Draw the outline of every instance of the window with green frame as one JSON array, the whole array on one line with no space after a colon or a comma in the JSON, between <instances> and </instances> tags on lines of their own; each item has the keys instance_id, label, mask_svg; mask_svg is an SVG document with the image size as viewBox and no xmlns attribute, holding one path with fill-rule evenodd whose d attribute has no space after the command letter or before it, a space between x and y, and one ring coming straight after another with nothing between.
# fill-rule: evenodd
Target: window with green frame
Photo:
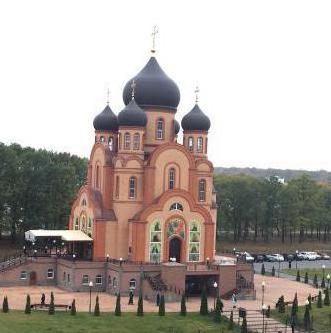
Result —
<instances>
[{"instance_id":1,"label":"window with green frame","mask_svg":"<svg viewBox=\"0 0 331 333\"><path fill-rule=\"evenodd\" d=\"M190 221L189 241L189 261L197 262L200 261L200 243L201 231L201 227L200 223L196 221L192 221L191 223Z\"/></svg>"},{"instance_id":2,"label":"window with green frame","mask_svg":"<svg viewBox=\"0 0 331 333\"><path fill-rule=\"evenodd\" d=\"M162 224L160 220L155 220L152 224L150 228L150 239L149 254L149 258L151 262L160 262L161 260L161 254L162 234Z\"/></svg>"}]
</instances>

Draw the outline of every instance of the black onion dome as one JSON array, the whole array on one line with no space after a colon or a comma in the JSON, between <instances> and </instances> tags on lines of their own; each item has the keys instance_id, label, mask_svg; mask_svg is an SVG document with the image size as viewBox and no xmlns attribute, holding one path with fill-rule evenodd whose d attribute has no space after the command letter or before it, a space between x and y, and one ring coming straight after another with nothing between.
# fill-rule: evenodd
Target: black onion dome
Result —
<instances>
[{"instance_id":1,"label":"black onion dome","mask_svg":"<svg viewBox=\"0 0 331 333\"><path fill-rule=\"evenodd\" d=\"M135 96L135 100L140 107L156 107L170 109L176 111L178 105L180 100L180 92L178 86L172 79L167 76L158 63L155 57L151 57L143 69L133 78L128 81L125 86L123 92L123 100L126 106L130 102L132 89L131 86L133 79L136 83Z\"/></svg>"},{"instance_id":2,"label":"black onion dome","mask_svg":"<svg viewBox=\"0 0 331 333\"><path fill-rule=\"evenodd\" d=\"M118 115L118 120L119 126L128 126L141 127L145 127L147 123L147 117L144 111L139 107L135 101L135 99L131 99L131 101L126 106Z\"/></svg>"},{"instance_id":3,"label":"black onion dome","mask_svg":"<svg viewBox=\"0 0 331 333\"><path fill-rule=\"evenodd\" d=\"M183 129L183 130L190 131L208 131L211 125L210 120L201 110L197 103L195 105L191 111L182 118L181 125Z\"/></svg>"},{"instance_id":4,"label":"black onion dome","mask_svg":"<svg viewBox=\"0 0 331 333\"><path fill-rule=\"evenodd\" d=\"M118 121L117 117L114 113L110 108L108 104L103 111L94 118L93 125L95 129L95 130L104 131L117 131L118 129Z\"/></svg>"},{"instance_id":5,"label":"black onion dome","mask_svg":"<svg viewBox=\"0 0 331 333\"><path fill-rule=\"evenodd\" d=\"M180 129L180 125L178 121L176 120L174 120L174 124L175 134L177 135L179 133Z\"/></svg>"}]
</instances>

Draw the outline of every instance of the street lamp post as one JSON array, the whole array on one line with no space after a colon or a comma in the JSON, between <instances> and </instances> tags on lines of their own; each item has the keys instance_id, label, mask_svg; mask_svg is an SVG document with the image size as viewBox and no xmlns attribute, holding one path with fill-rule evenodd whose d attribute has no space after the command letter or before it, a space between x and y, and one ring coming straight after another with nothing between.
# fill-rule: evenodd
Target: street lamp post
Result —
<instances>
[{"instance_id":1,"label":"street lamp post","mask_svg":"<svg viewBox=\"0 0 331 333\"><path fill-rule=\"evenodd\" d=\"M328 289L330 289L330 281L331 277L329 273L326 278L327 280L328 285Z\"/></svg>"},{"instance_id":2,"label":"street lamp post","mask_svg":"<svg viewBox=\"0 0 331 333\"><path fill-rule=\"evenodd\" d=\"M93 283L91 280L89 283L89 312L91 315L91 297L93 285Z\"/></svg>"},{"instance_id":3,"label":"street lamp post","mask_svg":"<svg viewBox=\"0 0 331 333\"><path fill-rule=\"evenodd\" d=\"M267 308L267 307L264 303L262 306L262 307L263 322L262 323L262 333L265 333L265 316Z\"/></svg>"},{"instance_id":4,"label":"street lamp post","mask_svg":"<svg viewBox=\"0 0 331 333\"><path fill-rule=\"evenodd\" d=\"M326 267L323 263L322 267L323 273L323 275L322 284L324 284L320 286L323 288L325 288L325 269Z\"/></svg>"},{"instance_id":5,"label":"street lamp post","mask_svg":"<svg viewBox=\"0 0 331 333\"><path fill-rule=\"evenodd\" d=\"M299 251L297 250L296 250L296 258L295 256L296 264L296 271L297 269L297 265L298 255Z\"/></svg>"},{"instance_id":6,"label":"street lamp post","mask_svg":"<svg viewBox=\"0 0 331 333\"><path fill-rule=\"evenodd\" d=\"M217 289L218 285L216 281L215 281L213 285L215 289L214 300L214 311L216 308L216 298L218 295L217 294L218 290Z\"/></svg>"},{"instance_id":7,"label":"street lamp post","mask_svg":"<svg viewBox=\"0 0 331 333\"><path fill-rule=\"evenodd\" d=\"M108 253L106 256L106 261L109 262L110 255Z\"/></svg>"},{"instance_id":8,"label":"street lamp post","mask_svg":"<svg viewBox=\"0 0 331 333\"><path fill-rule=\"evenodd\" d=\"M264 304L264 299L265 289L265 285L266 285L265 281L262 281L261 288L262 286L262 308Z\"/></svg>"}]
</instances>

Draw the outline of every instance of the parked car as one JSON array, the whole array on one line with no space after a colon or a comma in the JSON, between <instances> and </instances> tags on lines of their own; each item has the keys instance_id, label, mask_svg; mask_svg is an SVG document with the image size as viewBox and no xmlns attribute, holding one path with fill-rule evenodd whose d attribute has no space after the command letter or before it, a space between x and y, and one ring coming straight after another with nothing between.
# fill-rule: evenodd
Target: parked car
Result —
<instances>
[{"instance_id":1,"label":"parked car","mask_svg":"<svg viewBox=\"0 0 331 333\"><path fill-rule=\"evenodd\" d=\"M254 258L251 254L247 252L243 252L242 255L242 256L245 261L245 262L249 263L253 263L254 262Z\"/></svg>"},{"instance_id":2,"label":"parked car","mask_svg":"<svg viewBox=\"0 0 331 333\"><path fill-rule=\"evenodd\" d=\"M318 254L321 258L323 260L330 260L331 257L327 254L319 252L318 253Z\"/></svg>"},{"instance_id":3,"label":"parked car","mask_svg":"<svg viewBox=\"0 0 331 333\"><path fill-rule=\"evenodd\" d=\"M279 254L268 254L270 255L266 255L266 257L267 261L272 262L283 262L284 260L284 259L283 255Z\"/></svg>"},{"instance_id":4,"label":"parked car","mask_svg":"<svg viewBox=\"0 0 331 333\"><path fill-rule=\"evenodd\" d=\"M304 251L306 252L299 252L297 256L298 259L301 260L307 260L312 261L317 260L319 256L318 256L316 252Z\"/></svg>"},{"instance_id":5,"label":"parked car","mask_svg":"<svg viewBox=\"0 0 331 333\"><path fill-rule=\"evenodd\" d=\"M296 254L296 260L307 260L307 257L306 252L300 252Z\"/></svg>"},{"instance_id":6,"label":"parked car","mask_svg":"<svg viewBox=\"0 0 331 333\"><path fill-rule=\"evenodd\" d=\"M289 254L285 253L284 255L283 253L284 260L287 261L294 261L295 259L295 255L293 254Z\"/></svg>"},{"instance_id":7,"label":"parked car","mask_svg":"<svg viewBox=\"0 0 331 333\"><path fill-rule=\"evenodd\" d=\"M259 254L255 256L255 262L260 262L261 263L265 261L265 256L260 254Z\"/></svg>"}]
</instances>

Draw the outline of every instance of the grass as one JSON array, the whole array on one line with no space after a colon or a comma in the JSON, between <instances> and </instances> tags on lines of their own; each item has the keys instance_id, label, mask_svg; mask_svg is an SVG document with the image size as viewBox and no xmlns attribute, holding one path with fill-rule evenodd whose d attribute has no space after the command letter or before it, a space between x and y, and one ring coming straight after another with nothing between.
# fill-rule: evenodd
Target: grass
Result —
<instances>
[{"instance_id":1,"label":"grass","mask_svg":"<svg viewBox=\"0 0 331 333\"><path fill-rule=\"evenodd\" d=\"M316 308L316 304L312 304L312 309L310 313L312 317L313 325L313 329L318 332L322 332L329 333L331 332L331 306L320 308ZM289 315L279 313L276 309L271 312L272 317L284 323L286 322L286 318L289 318L291 309L290 306L287 310ZM299 307L298 318L298 328L304 328L303 319L305 309L304 307Z\"/></svg>"},{"instance_id":2,"label":"grass","mask_svg":"<svg viewBox=\"0 0 331 333\"><path fill-rule=\"evenodd\" d=\"M301 281L303 281L305 276L306 271L308 274L309 279L313 280L315 274L317 275L318 279L318 280L320 283L323 277L323 270L319 268L318 269L312 268L310 269L306 268L303 269L299 269ZM284 269L283 272L290 275L296 276L297 274L297 270L295 269ZM331 269L327 269L326 267L324 274L325 280L327 283L326 278L329 273L331 276Z\"/></svg>"},{"instance_id":3,"label":"grass","mask_svg":"<svg viewBox=\"0 0 331 333\"><path fill-rule=\"evenodd\" d=\"M8 314L0 313L0 333L43 333L47 332L58 333L124 333L132 332L139 333L151 332L166 333L211 333L222 332L226 333L233 332L239 333L238 327L231 331L228 330L228 323L224 322L220 324L215 323L210 316L203 317L195 313L190 313L185 317L173 313L160 317L156 314L149 313L144 315L144 317L138 317L133 313L126 313L119 317L114 316L114 314L103 314L99 317L92 316L87 313L79 313L75 316L71 316L70 313L59 312L52 316L45 312L32 312L29 316L20 311L10 311Z\"/></svg>"}]
</instances>

